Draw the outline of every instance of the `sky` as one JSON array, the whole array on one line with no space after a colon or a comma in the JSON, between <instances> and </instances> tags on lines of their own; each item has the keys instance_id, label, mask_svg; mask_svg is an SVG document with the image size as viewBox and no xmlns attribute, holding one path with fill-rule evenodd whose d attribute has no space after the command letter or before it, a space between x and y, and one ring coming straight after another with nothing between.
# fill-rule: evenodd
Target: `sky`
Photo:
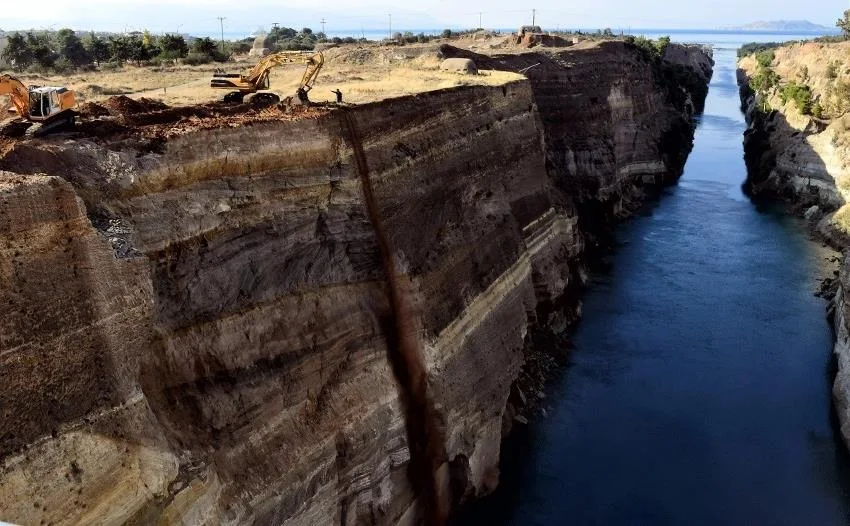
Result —
<instances>
[{"instance_id":1,"label":"sky","mask_svg":"<svg viewBox=\"0 0 850 526\"><path fill-rule=\"evenodd\" d=\"M532 22L532 8L536 9L536 22L546 29L582 28L627 28L711 29L740 25L759 20L804 19L831 27L844 9L850 8L850 0L808 0L804 2L781 0L595 0L589 2L538 0L527 4L513 0L420 0L405 7L382 0L349 1L339 0L152 0L38 0L32 3L8 0L0 12L0 30L70 28L78 30L119 31L147 29L154 33L173 32L197 34L216 34L220 29L219 17L225 17L223 23L226 36L241 34L248 37L260 28L269 29L274 22L283 26L321 30L321 20L326 19L325 29L330 34L339 31L389 29L391 13L393 31L448 28L461 29L478 27L480 12L482 26L489 29L512 28Z\"/></svg>"}]
</instances>

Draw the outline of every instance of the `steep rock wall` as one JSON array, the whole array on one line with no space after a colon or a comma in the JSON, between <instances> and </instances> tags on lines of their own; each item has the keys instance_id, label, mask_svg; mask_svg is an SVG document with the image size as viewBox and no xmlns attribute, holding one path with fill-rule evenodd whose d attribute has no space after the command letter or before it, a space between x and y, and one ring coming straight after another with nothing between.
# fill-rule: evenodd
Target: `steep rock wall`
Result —
<instances>
[{"instance_id":1,"label":"steep rock wall","mask_svg":"<svg viewBox=\"0 0 850 526\"><path fill-rule=\"evenodd\" d=\"M531 83L545 131L547 172L559 188L576 202L583 229L593 245L603 242L612 220L629 215L661 187L675 182L681 174L692 145L694 114L702 111L713 66L712 56L699 46L670 45L660 59L627 42L611 41L584 47L488 57L444 46L444 55L469 57L488 67L525 72Z\"/></svg>"},{"instance_id":2,"label":"steep rock wall","mask_svg":"<svg viewBox=\"0 0 850 526\"><path fill-rule=\"evenodd\" d=\"M19 142L0 155L0 169L45 176L0 174L3 268L10 299L0 325L1 374L18 380L0 388L5 425L0 450L0 517L22 523L145 523L182 520L190 523L385 524L420 522L436 505L491 490L498 481L499 442L515 409L509 399L532 342L532 328L562 328L579 313L583 241L577 204L600 198L599 188L674 180L682 154L663 151L664 135L675 132L689 145L690 109L673 103L658 70L643 71L638 51L621 49L583 58L598 75L594 88L607 111L595 127L590 116L579 124L609 140L587 141L564 125L562 139L549 138L559 106L590 87L565 78L545 89L551 92L569 85L574 92L544 106L535 79L494 87L466 87L396 99L303 119L185 132L155 143L77 139ZM573 196L560 163L562 145L606 161L587 161L579 181L596 177L605 181ZM632 54L629 70L599 69L612 53ZM413 361L400 360L398 350L402 339L415 339ZM651 130L628 122L655 113ZM421 392L427 395L427 411L412 413ZM410 367L422 366L426 385L418 385ZM561 118L580 118L580 104ZM399 295L409 312L399 312Z\"/></svg>"},{"instance_id":3,"label":"steep rock wall","mask_svg":"<svg viewBox=\"0 0 850 526\"><path fill-rule=\"evenodd\" d=\"M744 187L756 198L781 199L806 218L814 231L835 249L844 252L850 245L850 233L848 229L847 184L850 174L847 168L850 155L846 142L846 116L825 120L802 114L793 101L785 101L775 92L757 96L750 87L750 80L759 69L753 56L744 58L739 62L738 77L742 103L748 125L744 138L744 148L748 174ZM834 350L838 367L833 387L833 397L844 441L850 448L850 345L848 289L850 285L850 270L845 252L844 263L835 282L826 281L832 296L828 310L836 339ZM824 96L831 81L826 74L826 67L835 53L845 56L846 44L839 45L838 49L820 44L808 43L778 49L772 67L787 79L799 78L798 74L805 66L809 83L819 97Z\"/></svg>"}]
</instances>

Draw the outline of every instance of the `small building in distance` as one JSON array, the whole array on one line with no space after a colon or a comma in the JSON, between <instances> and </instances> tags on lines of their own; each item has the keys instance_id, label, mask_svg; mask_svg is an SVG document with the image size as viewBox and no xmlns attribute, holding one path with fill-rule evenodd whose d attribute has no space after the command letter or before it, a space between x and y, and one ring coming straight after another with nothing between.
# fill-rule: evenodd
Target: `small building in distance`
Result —
<instances>
[{"instance_id":1,"label":"small building in distance","mask_svg":"<svg viewBox=\"0 0 850 526\"><path fill-rule=\"evenodd\" d=\"M567 47L573 44L571 40L555 35L544 33L540 26L533 25L525 25L520 28L518 32L514 34L514 44L521 47L531 48L536 46L555 47Z\"/></svg>"}]
</instances>

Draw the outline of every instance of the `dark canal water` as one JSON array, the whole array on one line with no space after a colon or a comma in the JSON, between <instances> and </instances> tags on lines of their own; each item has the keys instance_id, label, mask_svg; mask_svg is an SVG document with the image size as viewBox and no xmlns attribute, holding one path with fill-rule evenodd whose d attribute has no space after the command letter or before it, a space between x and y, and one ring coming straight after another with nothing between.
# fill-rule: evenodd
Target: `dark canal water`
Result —
<instances>
[{"instance_id":1,"label":"dark canal water","mask_svg":"<svg viewBox=\"0 0 850 526\"><path fill-rule=\"evenodd\" d=\"M505 446L501 489L457 519L456 524L560 525L850 525L850 464L832 421L830 393L831 336L823 301L812 295L828 252L809 240L800 221L750 202L740 191L745 175L741 141L744 127L735 82L735 46L723 43L715 48L716 69L707 104L683 178L646 214L627 223L618 232L619 247L605 272L595 275L585 299L584 318L574 334L566 368L550 386L547 399L548 415L517 431Z\"/></svg>"}]
</instances>

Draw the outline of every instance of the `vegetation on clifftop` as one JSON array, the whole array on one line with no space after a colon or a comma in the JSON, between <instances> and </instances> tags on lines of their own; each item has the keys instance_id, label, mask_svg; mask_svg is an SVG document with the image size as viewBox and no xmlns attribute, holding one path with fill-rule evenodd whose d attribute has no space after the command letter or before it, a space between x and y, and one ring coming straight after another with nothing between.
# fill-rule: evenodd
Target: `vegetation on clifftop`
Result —
<instances>
[{"instance_id":1,"label":"vegetation on clifftop","mask_svg":"<svg viewBox=\"0 0 850 526\"><path fill-rule=\"evenodd\" d=\"M799 112L804 115L811 115L813 108L813 100L812 91L810 87L804 84L799 84L795 81L791 81L779 89L779 94L784 106L789 100L793 100Z\"/></svg>"}]
</instances>

